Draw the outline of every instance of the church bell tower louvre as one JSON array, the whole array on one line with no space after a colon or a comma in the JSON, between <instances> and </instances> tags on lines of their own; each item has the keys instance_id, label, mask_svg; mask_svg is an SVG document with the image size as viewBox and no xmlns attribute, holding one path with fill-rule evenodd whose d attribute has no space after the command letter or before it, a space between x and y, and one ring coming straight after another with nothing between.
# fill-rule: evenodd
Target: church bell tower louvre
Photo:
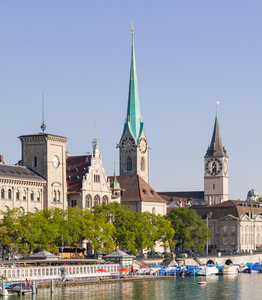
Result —
<instances>
[{"instance_id":1,"label":"church bell tower louvre","mask_svg":"<svg viewBox=\"0 0 262 300\"><path fill-rule=\"evenodd\" d=\"M204 198L208 205L221 203L228 200L228 157L225 149L223 146L220 131L217 113L216 114L214 128L210 146L208 148L205 156L204 157Z\"/></svg>"},{"instance_id":2,"label":"church bell tower louvre","mask_svg":"<svg viewBox=\"0 0 262 300\"><path fill-rule=\"evenodd\" d=\"M125 121L123 133L119 143L116 147L119 147L120 161L120 176L129 175L140 175L148 184L149 178L149 173L148 175L149 165L149 159L148 150L149 150L147 138L145 134L144 125L141 115L139 98L137 77L135 57L134 42L134 31L132 27L132 43L131 66L130 70L129 93L128 100L127 115Z\"/></svg>"}]
</instances>

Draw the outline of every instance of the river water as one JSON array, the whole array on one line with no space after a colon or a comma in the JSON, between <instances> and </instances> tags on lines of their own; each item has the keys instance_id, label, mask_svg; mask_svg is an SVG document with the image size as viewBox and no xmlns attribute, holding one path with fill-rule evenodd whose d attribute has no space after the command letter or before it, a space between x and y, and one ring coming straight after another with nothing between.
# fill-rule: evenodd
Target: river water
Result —
<instances>
[{"instance_id":1,"label":"river water","mask_svg":"<svg viewBox=\"0 0 262 300\"><path fill-rule=\"evenodd\" d=\"M150 281L127 281L112 283L106 283L102 284L60 288L56 288L52 296L49 289L39 289L38 294L33 296L29 295L21 296L11 295L3 299L14 300L20 299L31 300L66 300L110 300L114 299L121 300L137 300L141 299L146 300L188 299L208 299L217 300L262 299L262 274L240 274L236 276L215 276L203 277L208 284L204 286L197 285L202 277L177 277L170 279L163 280L159 279Z\"/></svg>"}]
</instances>

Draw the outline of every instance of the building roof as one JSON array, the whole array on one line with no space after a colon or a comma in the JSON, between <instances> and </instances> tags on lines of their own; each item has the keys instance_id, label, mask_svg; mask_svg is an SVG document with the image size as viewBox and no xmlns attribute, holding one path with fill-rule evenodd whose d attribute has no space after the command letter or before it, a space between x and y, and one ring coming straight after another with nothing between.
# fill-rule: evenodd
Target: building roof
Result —
<instances>
[{"instance_id":1,"label":"building roof","mask_svg":"<svg viewBox=\"0 0 262 300\"><path fill-rule=\"evenodd\" d=\"M208 206L191 206L191 209L195 209L198 215L199 215L204 219L206 218L207 214L211 212L212 214L210 219L220 219L229 214L235 217L239 218L243 215L247 214L248 213L255 213L253 214L258 215L262 214L262 207L258 204L252 204L245 201L241 201L229 200L219 204L215 204Z\"/></svg>"},{"instance_id":2,"label":"building roof","mask_svg":"<svg viewBox=\"0 0 262 300\"><path fill-rule=\"evenodd\" d=\"M69 156L66 161L66 168L67 186L67 190L69 194L72 193L81 193L82 183L83 177L87 172L88 174L88 168L91 164L91 155L85 155L81 156Z\"/></svg>"},{"instance_id":3,"label":"building roof","mask_svg":"<svg viewBox=\"0 0 262 300\"><path fill-rule=\"evenodd\" d=\"M123 134L120 141L121 141L127 129L128 128L135 141L136 145L138 145L141 134L143 130L143 124L141 116L139 97L137 77L135 57L134 42L134 37L132 34L132 47L131 64L130 71L129 92L128 101L127 114L126 121L124 127Z\"/></svg>"},{"instance_id":4,"label":"building roof","mask_svg":"<svg viewBox=\"0 0 262 300\"><path fill-rule=\"evenodd\" d=\"M124 202L151 202L166 203L166 201L151 188L146 181L142 179L143 178L138 175L126 175L122 176L117 176L117 181L119 182L120 186L123 191L123 193L121 197L121 203ZM110 181L112 181L114 177L110 176Z\"/></svg>"},{"instance_id":5,"label":"building roof","mask_svg":"<svg viewBox=\"0 0 262 300\"><path fill-rule=\"evenodd\" d=\"M16 166L12 165L0 164L0 178L9 178L13 179L30 180L41 181L45 182L45 179L41 176L32 170L27 167L23 166Z\"/></svg>"},{"instance_id":6,"label":"building roof","mask_svg":"<svg viewBox=\"0 0 262 300\"><path fill-rule=\"evenodd\" d=\"M130 258L134 258L136 256L130 255L128 254L123 251L119 250L118 250L116 251L115 251L110 254L104 256L105 260L107 258L124 258L122 257L128 258L126 257Z\"/></svg>"},{"instance_id":7,"label":"building roof","mask_svg":"<svg viewBox=\"0 0 262 300\"><path fill-rule=\"evenodd\" d=\"M217 115L216 115L213 133L211 143L207 150L206 154L205 156L224 157L228 157L226 153L226 151L224 147L223 148L222 140L220 132L218 119Z\"/></svg>"},{"instance_id":8,"label":"building roof","mask_svg":"<svg viewBox=\"0 0 262 300\"><path fill-rule=\"evenodd\" d=\"M185 198L190 200L199 199L204 199L204 191L182 191L178 192L157 192L162 198L168 201L172 201L177 199L180 198Z\"/></svg>"},{"instance_id":9,"label":"building roof","mask_svg":"<svg viewBox=\"0 0 262 300\"><path fill-rule=\"evenodd\" d=\"M47 133L37 133L35 134L22 135L18 137L19 139L29 137L37 137L35 136L44 137L55 137L67 140L69 139L63 136L56 135Z\"/></svg>"}]
</instances>

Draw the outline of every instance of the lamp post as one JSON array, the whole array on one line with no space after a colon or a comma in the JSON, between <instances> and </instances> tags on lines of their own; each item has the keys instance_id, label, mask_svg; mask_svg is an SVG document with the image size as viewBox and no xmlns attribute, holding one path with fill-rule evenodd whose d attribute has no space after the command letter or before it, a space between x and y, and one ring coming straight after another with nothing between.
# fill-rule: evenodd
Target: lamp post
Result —
<instances>
[{"instance_id":1,"label":"lamp post","mask_svg":"<svg viewBox=\"0 0 262 300\"><path fill-rule=\"evenodd\" d=\"M207 234L208 232L208 219L210 219L212 214L212 212L208 212L210 213L207 213L206 223L207 229ZM208 257L208 240L207 238L206 247L206 254Z\"/></svg>"}]
</instances>

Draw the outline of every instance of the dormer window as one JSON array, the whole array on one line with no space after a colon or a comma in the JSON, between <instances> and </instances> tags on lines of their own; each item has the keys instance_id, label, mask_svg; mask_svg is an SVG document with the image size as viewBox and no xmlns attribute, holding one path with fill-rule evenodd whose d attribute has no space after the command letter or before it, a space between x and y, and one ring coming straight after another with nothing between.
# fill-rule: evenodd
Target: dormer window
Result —
<instances>
[{"instance_id":1,"label":"dormer window","mask_svg":"<svg viewBox=\"0 0 262 300\"><path fill-rule=\"evenodd\" d=\"M86 167L83 168L83 173L86 173L87 171Z\"/></svg>"},{"instance_id":2,"label":"dormer window","mask_svg":"<svg viewBox=\"0 0 262 300\"><path fill-rule=\"evenodd\" d=\"M68 176L67 179L69 182L71 180L71 176Z\"/></svg>"},{"instance_id":3,"label":"dormer window","mask_svg":"<svg viewBox=\"0 0 262 300\"><path fill-rule=\"evenodd\" d=\"M156 194L155 193L155 191L153 190L151 190L152 195Z\"/></svg>"},{"instance_id":4,"label":"dormer window","mask_svg":"<svg viewBox=\"0 0 262 300\"><path fill-rule=\"evenodd\" d=\"M146 194L147 194L147 192L144 188L143 190L143 193Z\"/></svg>"},{"instance_id":5,"label":"dormer window","mask_svg":"<svg viewBox=\"0 0 262 300\"><path fill-rule=\"evenodd\" d=\"M77 173L78 172L78 168L75 168L74 172Z\"/></svg>"},{"instance_id":6,"label":"dormer window","mask_svg":"<svg viewBox=\"0 0 262 300\"><path fill-rule=\"evenodd\" d=\"M76 180L79 180L79 176L76 176Z\"/></svg>"},{"instance_id":7,"label":"dormer window","mask_svg":"<svg viewBox=\"0 0 262 300\"><path fill-rule=\"evenodd\" d=\"M67 172L68 173L70 173L70 169L68 167Z\"/></svg>"}]
</instances>

